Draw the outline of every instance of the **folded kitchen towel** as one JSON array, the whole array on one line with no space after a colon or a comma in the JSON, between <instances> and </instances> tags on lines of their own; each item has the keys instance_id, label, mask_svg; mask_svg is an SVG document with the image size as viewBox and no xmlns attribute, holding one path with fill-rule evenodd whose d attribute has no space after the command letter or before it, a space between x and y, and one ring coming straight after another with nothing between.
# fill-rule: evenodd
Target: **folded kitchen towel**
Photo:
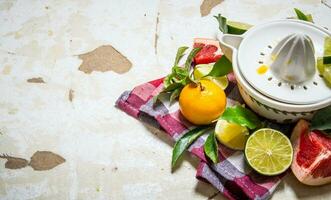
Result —
<instances>
[{"instance_id":1,"label":"folded kitchen towel","mask_svg":"<svg viewBox=\"0 0 331 200\"><path fill-rule=\"evenodd\" d=\"M189 151L201 160L196 175L198 179L208 182L220 191L223 195L229 199L269 199L285 173L278 176L269 177L260 175L253 171L245 162L244 153L241 151L235 151L219 144L219 155L220 161L216 164L212 164L205 159L203 145L207 136L202 136L190 146ZM176 141L189 130L195 127L191 124L180 114L178 102L170 105L168 100L167 93L160 97L160 101L153 105L153 96L159 94L163 87L163 78L154 80L138 86L131 91L124 92L116 102L116 106L128 114L132 116L148 123L152 123L162 129ZM243 103L237 87L233 74L229 74L228 79L230 80L229 85L225 91L227 96L227 106ZM290 130L287 126L275 124L270 122L268 126L279 129L286 133Z\"/></svg>"}]
</instances>

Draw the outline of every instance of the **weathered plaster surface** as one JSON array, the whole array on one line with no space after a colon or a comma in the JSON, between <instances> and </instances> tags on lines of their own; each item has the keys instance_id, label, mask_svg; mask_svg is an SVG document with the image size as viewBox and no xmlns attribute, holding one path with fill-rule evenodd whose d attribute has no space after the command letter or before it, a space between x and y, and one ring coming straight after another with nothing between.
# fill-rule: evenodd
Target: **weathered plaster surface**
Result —
<instances>
[{"instance_id":1,"label":"weathered plaster surface","mask_svg":"<svg viewBox=\"0 0 331 200\"><path fill-rule=\"evenodd\" d=\"M120 94L138 84L163 76L169 71L177 48L183 45L191 45L193 37L205 37L214 38L217 32L217 24L212 15L220 13L233 20L256 24L293 15L293 6L313 14L316 24L331 28L331 9L324 4L330 5L330 1L304 0L291 1L287 0L226 0L212 9L209 15L201 18L200 9L200 1L153 0L131 1L100 1L84 0L70 1L62 0L52 1L2 0L0 6L0 153L28 159L37 151L50 151L65 157L65 162L51 170L43 171L35 171L31 168L12 170L4 168L5 160L0 158L0 199L206 199L217 191L208 185L194 179L196 160L188 156L175 173L170 171L171 142L162 132L141 123L118 110L113 105ZM117 73L111 70L103 72L97 71L87 74L78 69L82 62L79 55L89 52L103 45L110 45L122 54L132 63L132 67L124 73ZM298 183L292 176L288 176L278 189L273 199L297 199L301 198L314 199L330 199L331 195L329 186L319 187L306 187ZM31 83L26 80L41 77L44 83ZM221 195L217 195L214 199L222 199Z\"/></svg>"}]
</instances>

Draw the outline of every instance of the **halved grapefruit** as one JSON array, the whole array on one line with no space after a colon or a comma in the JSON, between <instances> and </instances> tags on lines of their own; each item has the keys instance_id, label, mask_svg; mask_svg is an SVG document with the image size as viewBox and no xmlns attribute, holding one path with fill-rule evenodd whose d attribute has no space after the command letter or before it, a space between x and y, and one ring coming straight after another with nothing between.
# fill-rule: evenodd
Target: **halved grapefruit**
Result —
<instances>
[{"instance_id":1,"label":"halved grapefruit","mask_svg":"<svg viewBox=\"0 0 331 200\"><path fill-rule=\"evenodd\" d=\"M310 185L321 185L326 184L331 182L331 137L328 136L317 130L309 131L309 123L304 120L300 120L295 127L292 133L291 137L291 141L294 146L294 158L291 167L292 171L299 181L305 184Z\"/></svg>"},{"instance_id":2,"label":"halved grapefruit","mask_svg":"<svg viewBox=\"0 0 331 200\"><path fill-rule=\"evenodd\" d=\"M201 38L195 38L194 41L194 48L201 47L203 48L197 54L194 59L196 65L197 64L206 64L214 62L215 62L222 57L222 52L220 48L219 43L217 40Z\"/></svg>"}]
</instances>

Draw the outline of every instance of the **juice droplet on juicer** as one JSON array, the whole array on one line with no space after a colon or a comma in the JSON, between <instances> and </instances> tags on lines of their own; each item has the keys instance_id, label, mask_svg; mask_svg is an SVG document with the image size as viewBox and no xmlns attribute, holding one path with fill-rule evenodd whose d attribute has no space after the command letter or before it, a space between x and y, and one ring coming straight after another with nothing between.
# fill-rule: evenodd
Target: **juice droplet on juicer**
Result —
<instances>
[{"instance_id":1,"label":"juice droplet on juicer","mask_svg":"<svg viewBox=\"0 0 331 200\"><path fill-rule=\"evenodd\" d=\"M257 73L261 75L266 73L268 70L270 68L266 65L262 65L257 69Z\"/></svg>"}]
</instances>

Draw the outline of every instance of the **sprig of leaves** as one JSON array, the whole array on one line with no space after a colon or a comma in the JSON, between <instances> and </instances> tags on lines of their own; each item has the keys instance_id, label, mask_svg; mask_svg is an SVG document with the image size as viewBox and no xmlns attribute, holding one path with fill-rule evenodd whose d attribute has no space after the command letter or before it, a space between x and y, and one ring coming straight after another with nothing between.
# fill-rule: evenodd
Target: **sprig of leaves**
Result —
<instances>
[{"instance_id":1,"label":"sprig of leaves","mask_svg":"<svg viewBox=\"0 0 331 200\"><path fill-rule=\"evenodd\" d=\"M155 103L159 97L160 94L165 93L169 93L170 95L170 104L171 104L176 100L184 86L195 81L190 77L190 73L191 65L195 56L201 49L201 47L192 49L187 58L184 67L178 66L179 62L184 55L188 47L184 46L179 48L178 47L175 60L174 65L172 68L172 72L168 75L165 78L163 82L164 86L163 90L161 91L159 95L157 95L153 98L153 102Z\"/></svg>"},{"instance_id":2,"label":"sprig of leaves","mask_svg":"<svg viewBox=\"0 0 331 200\"><path fill-rule=\"evenodd\" d=\"M181 156L188 147L197 139L207 131L211 128L208 126L200 126L198 127L193 129L184 134L176 143L174 146L172 156L172 167L173 169L176 164L176 163Z\"/></svg>"},{"instance_id":3,"label":"sprig of leaves","mask_svg":"<svg viewBox=\"0 0 331 200\"><path fill-rule=\"evenodd\" d=\"M305 14L300 10L296 8L294 8L294 10L296 14L298 19L301 20L311 22L313 23L312 15L310 14Z\"/></svg>"}]
</instances>

